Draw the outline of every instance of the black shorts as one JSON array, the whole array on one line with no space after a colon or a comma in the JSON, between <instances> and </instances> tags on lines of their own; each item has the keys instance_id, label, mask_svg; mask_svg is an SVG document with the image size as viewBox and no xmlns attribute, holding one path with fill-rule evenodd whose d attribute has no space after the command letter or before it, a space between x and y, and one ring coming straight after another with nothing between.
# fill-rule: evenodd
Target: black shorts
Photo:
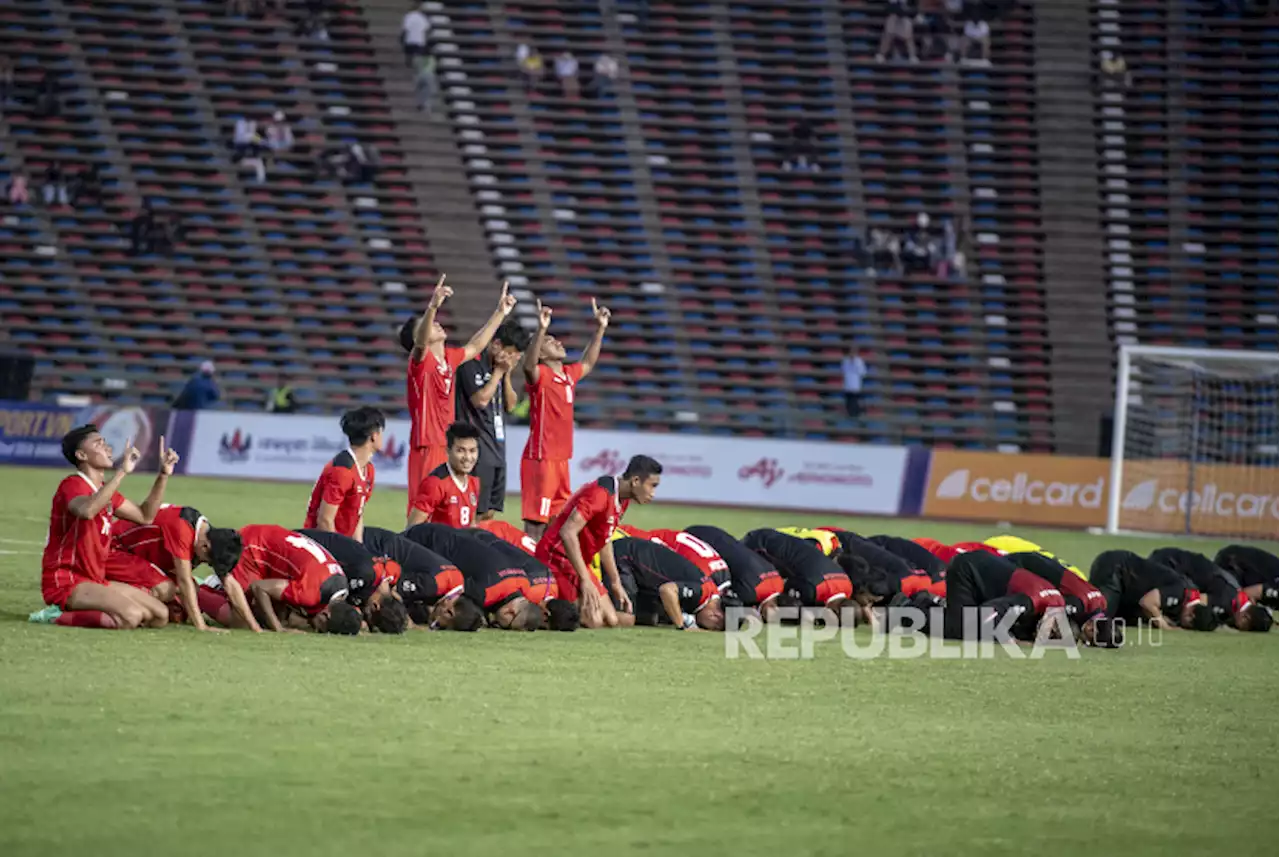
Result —
<instances>
[{"instance_id":1,"label":"black shorts","mask_svg":"<svg viewBox=\"0 0 1280 857\"><path fill-rule=\"evenodd\" d=\"M477 506L477 515L481 516L490 511L500 512L504 510L506 489L506 462L488 453L481 452L472 474L481 482Z\"/></svg>"}]
</instances>

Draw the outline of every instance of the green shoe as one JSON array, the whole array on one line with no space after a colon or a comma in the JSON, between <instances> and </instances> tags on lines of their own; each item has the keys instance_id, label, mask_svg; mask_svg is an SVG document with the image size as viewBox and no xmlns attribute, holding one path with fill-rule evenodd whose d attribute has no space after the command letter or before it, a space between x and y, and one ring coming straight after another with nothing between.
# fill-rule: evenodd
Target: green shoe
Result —
<instances>
[{"instance_id":1,"label":"green shoe","mask_svg":"<svg viewBox=\"0 0 1280 857\"><path fill-rule=\"evenodd\" d=\"M49 605L38 611L34 612L29 615L29 622L36 623L53 624L63 612L57 605Z\"/></svg>"}]
</instances>

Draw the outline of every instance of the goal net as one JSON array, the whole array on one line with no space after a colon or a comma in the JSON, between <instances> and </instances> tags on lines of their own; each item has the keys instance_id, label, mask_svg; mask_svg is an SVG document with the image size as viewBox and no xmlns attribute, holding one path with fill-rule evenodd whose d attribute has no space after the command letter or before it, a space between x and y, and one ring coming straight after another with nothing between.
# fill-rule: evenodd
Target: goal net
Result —
<instances>
[{"instance_id":1,"label":"goal net","mask_svg":"<svg viewBox=\"0 0 1280 857\"><path fill-rule=\"evenodd\" d=\"M1278 538L1277 399L1278 358L1276 353L1123 345L1119 354L1107 529L1112 533L1124 530L1266 539Z\"/></svg>"}]
</instances>

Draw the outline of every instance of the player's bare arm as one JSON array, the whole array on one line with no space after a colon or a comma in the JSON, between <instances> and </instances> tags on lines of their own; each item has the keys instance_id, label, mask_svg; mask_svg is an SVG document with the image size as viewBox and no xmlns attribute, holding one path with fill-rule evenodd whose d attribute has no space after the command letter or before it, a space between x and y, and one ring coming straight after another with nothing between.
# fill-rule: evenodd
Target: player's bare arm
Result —
<instances>
[{"instance_id":1,"label":"player's bare arm","mask_svg":"<svg viewBox=\"0 0 1280 857\"><path fill-rule=\"evenodd\" d=\"M494 311L484 325L464 346L464 361L472 359L485 350L500 326L516 305L516 299L509 294L509 284L504 280L502 287L498 304Z\"/></svg>"},{"instance_id":2,"label":"player's bare arm","mask_svg":"<svg viewBox=\"0 0 1280 857\"><path fill-rule=\"evenodd\" d=\"M111 479L107 481L93 495L76 497L68 503L68 510L77 517L87 520L94 518L109 505L125 476L132 473L141 457L141 453L133 446L130 438L120 460L119 465ZM125 518L140 524L141 514L131 502L126 501L127 505L132 506L136 514L136 518ZM117 516L125 509L123 504L117 511Z\"/></svg>"},{"instance_id":3,"label":"player's bare arm","mask_svg":"<svg viewBox=\"0 0 1280 857\"><path fill-rule=\"evenodd\" d=\"M674 627L689 631L696 631L700 630L695 622L685 623L684 614L679 597L678 585L674 583L664 583L659 588L659 595L664 611Z\"/></svg>"},{"instance_id":4,"label":"player's bare arm","mask_svg":"<svg viewBox=\"0 0 1280 857\"><path fill-rule=\"evenodd\" d=\"M363 511L362 511L352 536L355 541L362 542L363 540L364 526Z\"/></svg>"},{"instance_id":5,"label":"player's bare arm","mask_svg":"<svg viewBox=\"0 0 1280 857\"><path fill-rule=\"evenodd\" d=\"M598 305L593 297L592 302L592 311L596 324L596 329L584 353L580 363L583 377L590 373L599 360L605 333L611 320L611 311L606 307Z\"/></svg>"},{"instance_id":6,"label":"player's bare arm","mask_svg":"<svg viewBox=\"0 0 1280 857\"><path fill-rule=\"evenodd\" d=\"M512 374L516 364L520 361L520 357L513 355L511 357L511 365L503 375L502 380L502 390L504 402L504 409L508 412L513 411L517 406L519 402L519 396L512 382Z\"/></svg>"},{"instance_id":7,"label":"player's bare arm","mask_svg":"<svg viewBox=\"0 0 1280 857\"><path fill-rule=\"evenodd\" d=\"M223 589L235 614L247 629L255 633L263 633L263 629L259 624L250 606L245 593L236 579L229 575L223 579Z\"/></svg>"},{"instance_id":8,"label":"player's bare arm","mask_svg":"<svg viewBox=\"0 0 1280 857\"><path fill-rule=\"evenodd\" d=\"M1147 619L1154 628L1169 629L1178 627L1165 619L1161 607L1161 596L1159 590L1151 590L1142 596L1139 602L1139 607L1143 616Z\"/></svg>"},{"instance_id":9,"label":"player's bare arm","mask_svg":"<svg viewBox=\"0 0 1280 857\"><path fill-rule=\"evenodd\" d=\"M189 560L175 557L173 573L177 583L179 597L188 618L193 627L201 631L217 630L209 627L205 621L199 606L197 588L192 571L192 566Z\"/></svg>"},{"instance_id":10,"label":"player's bare arm","mask_svg":"<svg viewBox=\"0 0 1280 857\"><path fill-rule=\"evenodd\" d=\"M261 613L272 631L279 633L284 633L285 629L275 609L274 602L282 599L289 581L272 579L255 581L250 585L250 590Z\"/></svg>"},{"instance_id":11,"label":"player's bare arm","mask_svg":"<svg viewBox=\"0 0 1280 857\"><path fill-rule=\"evenodd\" d=\"M538 377L538 370L541 352L552 317L552 309L543 305L540 299L537 303L537 316L538 326L528 348L523 356L521 364L526 380L529 384L536 384Z\"/></svg>"},{"instance_id":12,"label":"player's bare arm","mask_svg":"<svg viewBox=\"0 0 1280 857\"><path fill-rule=\"evenodd\" d=\"M160 470L151 486L151 491L147 491L147 499L142 501L141 507L134 505L132 500L125 500L115 512L115 517L136 523L150 523L156 519L156 514L164 503L164 490L169 484L169 477L173 475L173 468L178 466L178 454L164 444L164 435L160 435ZM143 455L138 453L138 459Z\"/></svg>"},{"instance_id":13,"label":"player's bare arm","mask_svg":"<svg viewBox=\"0 0 1280 857\"><path fill-rule=\"evenodd\" d=\"M587 523L578 509L574 510L561 528L560 537L565 554L580 581L581 602L580 607L584 617L594 616L601 610L593 576L586 563L581 551L579 536Z\"/></svg>"},{"instance_id":14,"label":"player's bare arm","mask_svg":"<svg viewBox=\"0 0 1280 857\"><path fill-rule=\"evenodd\" d=\"M336 532L336 521L337 507L322 500L317 509L316 528L323 531L330 532Z\"/></svg>"},{"instance_id":15,"label":"player's bare arm","mask_svg":"<svg viewBox=\"0 0 1280 857\"><path fill-rule=\"evenodd\" d=\"M416 327L414 333L414 348L410 359L420 361L426 353L428 336L434 324L438 310L445 300L452 296L452 288L445 285L446 275L442 273L434 289L428 306Z\"/></svg>"}]
</instances>

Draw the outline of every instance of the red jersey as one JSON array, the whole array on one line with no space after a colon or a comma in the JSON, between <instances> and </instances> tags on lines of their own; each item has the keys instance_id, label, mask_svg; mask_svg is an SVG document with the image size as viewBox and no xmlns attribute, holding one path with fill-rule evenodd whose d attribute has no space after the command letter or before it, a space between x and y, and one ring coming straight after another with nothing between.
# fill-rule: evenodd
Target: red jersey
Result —
<instances>
[{"instance_id":1,"label":"red jersey","mask_svg":"<svg viewBox=\"0 0 1280 857\"><path fill-rule=\"evenodd\" d=\"M648 538L674 551L697 566L704 576L713 579L717 585L729 582L729 570L727 562L720 555L717 550L702 540L686 532L667 529L649 530Z\"/></svg>"},{"instance_id":2,"label":"red jersey","mask_svg":"<svg viewBox=\"0 0 1280 857\"><path fill-rule=\"evenodd\" d=\"M923 537L912 540L917 544L923 547L935 556L943 561L948 563L956 556L963 552L933 539Z\"/></svg>"},{"instance_id":3,"label":"red jersey","mask_svg":"<svg viewBox=\"0 0 1280 857\"><path fill-rule=\"evenodd\" d=\"M333 575L342 575L342 568L324 548L305 536L275 525L249 525L240 530L243 547L241 559L231 574L246 591L254 580L281 579L290 581L281 599L287 603L315 613L335 595L325 585Z\"/></svg>"},{"instance_id":4,"label":"red jersey","mask_svg":"<svg viewBox=\"0 0 1280 857\"><path fill-rule=\"evenodd\" d=\"M576 385L582 378L583 368L580 362L564 366L564 374L560 375L545 365L538 365L537 381L530 383L526 381L526 389L530 395L529 434L523 454L523 458L537 460L570 460L573 454L574 403Z\"/></svg>"},{"instance_id":5,"label":"red jersey","mask_svg":"<svg viewBox=\"0 0 1280 857\"><path fill-rule=\"evenodd\" d=\"M83 496L91 497L99 490L88 477L78 471L65 477L58 486L52 501L48 534L42 560L42 581L44 585L62 587L70 585L74 574L99 583L105 583L105 567L111 544L111 526L115 511L126 499L118 493L113 494L110 502L93 519L83 519L70 512L69 505L73 499Z\"/></svg>"},{"instance_id":6,"label":"red jersey","mask_svg":"<svg viewBox=\"0 0 1280 857\"><path fill-rule=\"evenodd\" d=\"M494 520L480 521L474 525L478 528L483 529L532 555L536 552L537 542L524 532L506 521Z\"/></svg>"},{"instance_id":7,"label":"red jersey","mask_svg":"<svg viewBox=\"0 0 1280 857\"><path fill-rule=\"evenodd\" d=\"M426 513L428 522L444 524L457 528L465 528L474 524L480 488L478 478L469 474L462 485L458 483L448 465L444 464L438 467L425 477L417 488L413 498L412 507Z\"/></svg>"},{"instance_id":8,"label":"red jersey","mask_svg":"<svg viewBox=\"0 0 1280 857\"><path fill-rule=\"evenodd\" d=\"M446 446L445 436L447 428L455 419L455 404L454 381L457 368L465 359L465 348L445 346L443 360L437 359L430 351L424 352L422 360L415 361L411 354L407 369L407 395L411 424L411 445L417 447Z\"/></svg>"},{"instance_id":9,"label":"red jersey","mask_svg":"<svg viewBox=\"0 0 1280 857\"><path fill-rule=\"evenodd\" d=\"M983 551L998 556L1005 556L1005 552L999 549L981 542L957 542L950 547L958 553L962 552Z\"/></svg>"},{"instance_id":10,"label":"red jersey","mask_svg":"<svg viewBox=\"0 0 1280 857\"><path fill-rule=\"evenodd\" d=\"M587 522L579 534L579 544L584 562L589 564L605 545L627 509L629 502L618 500L618 477L604 476L579 488L571 497L560 512L549 522L535 552L535 557L547 565L568 566L568 560L561 543L560 532L566 521L576 509Z\"/></svg>"},{"instance_id":11,"label":"red jersey","mask_svg":"<svg viewBox=\"0 0 1280 857\"><path fill-rule=\"evenodd\" d=\"M205 520L195 509L178 506L166 506L158 512L152 524L120 526L129 522L117 521L113 528L112 550L125 551L141 558L167 574L173 574L175 559L187 560L194 565L194 543L200 523Z\"/></svg>"},{"instance_id":12,"label":"red jersey","mask_svg":"<svg viewBox=\"0 0 1280 857\"><path fill-rule=\"evenodd\" d=\"M314 487L308 506L303 529L314 529L318 527L318 511L322 502L335 507L334 532L353 538L362 517L364 507L374 489L375 471L372 461L366 464L364 475L360 474L353 452L349 449L338 454L324 468Z\"/></svg>"}]
</instances>

